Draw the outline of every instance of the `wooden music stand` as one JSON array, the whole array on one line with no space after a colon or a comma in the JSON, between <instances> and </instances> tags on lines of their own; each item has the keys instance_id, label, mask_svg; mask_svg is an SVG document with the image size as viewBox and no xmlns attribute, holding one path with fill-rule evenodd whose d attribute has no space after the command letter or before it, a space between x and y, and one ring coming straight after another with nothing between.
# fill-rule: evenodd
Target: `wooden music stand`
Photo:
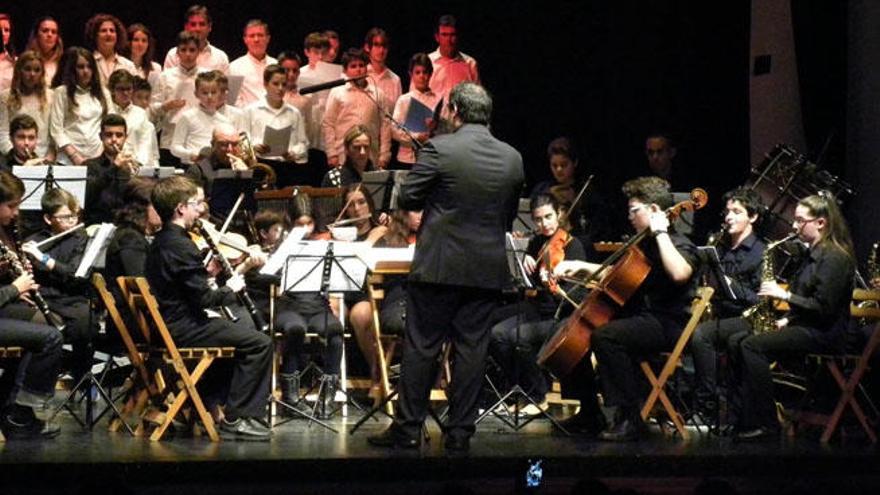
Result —
<instances>
[{"instance_id":1,"label":"wooden music stand","mask_svg":"<svg viewBox=\"0 0 880 495\"><path fill-rule=\"evenodd\" d=\"M666 356L666 360L658 376L654 372L649 361L641 361L640 367L653 388L644 403L640 413L643 421L649 417L658 400L684 440L689 440L689 433L685 427L683 417L675 408L666 391L666 386L680 364L681 357L691 338L696 328L699 324L714 292L712 287L700 287L697 291L697 296L691 307L691 316L671 352L661 354Z\"/></svg>"}]
</instances>

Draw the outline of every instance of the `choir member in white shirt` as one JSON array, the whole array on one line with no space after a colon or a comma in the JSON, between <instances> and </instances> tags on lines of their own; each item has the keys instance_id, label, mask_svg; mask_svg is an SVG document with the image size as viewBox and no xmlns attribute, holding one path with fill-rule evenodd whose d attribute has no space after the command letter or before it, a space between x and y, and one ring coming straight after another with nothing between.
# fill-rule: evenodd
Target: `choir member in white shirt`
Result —
<instances>
[{"instance_id":1,"label":"choir member in white shirt","mask_svg":"<svg viewBox=\"0 0 880 495\"><path fill-rule=\"evenodd\" d=\"M40 18L35 22L30 34L26 49L36 52L40 57L43 63L46 83L47 87L51 87L51 83L58 68L59 61L63 53L63 42L58 23L52 16L45 16Z\"/></svg>"},{"instance_id":2,"label":"choir member in white shirt","mask_svg":"<svg viewBox=\"0 0 880 495\"><path fill-rule=\"evenodd\" d=\"M0 91L5 91L10 87L11 83L16 54L12 41L12 23L10 15L5 13L0 13L0 33L2 33L2 46L0 46Z\"/></svg>"},{"instance_id":3,"label":"choir member in white shirt","mask_svg":"<svg viewBox=\"0 0 880 495\"><path fill-rule=\"evenodd\" d=\"M388 35L383 29L374 27L368 31L365 38L364 49L369 58L367 72L371 77L372 82L381 90L385 97L383 104L383 111L388 113L392 112L396 103L402 92L401 80L386 64L390 42Z\"/></svg>"},{"instance_id":4,"label":"choir member in white shirt","mask_svg":"<svg viewBox=\"0 0 880 495\"><path fill-rule=\"evenodd\" d=\"M49 90L45 81L42 63L38 54L32 51L26 51L16 60L12 81L12 85L9 90L0 93L0 153L8 153L13 146L10 139L9 126L12 119L19 115L28 115L33 118L37 125L38 133L35 151L36 155L50 162L55 160L56 155L54 146L49 137L49 115L53 93Z\"/></svg>"},{"instance_id":5,"label":"choir member in white shirt","mask_svg":"<svg viewBox=\"0 0 880 495\"><path fill-rule=\"evenodd\" d=\"M243 41L247 48L247 53L229 64L229 75L244 77L235 105L238 107L243 108L256 101L260 100L265 94L263 79L263 73L268 65L277 63L276 59L267 55L267 49L271 39L268 25L260 20L255 19L247 22L243 35Z\"/></svg>"},{"instance_id":6,"label":"choir member in white shirt","mask_svg":"<svg viewBox=\"0 0 880 495\"><path fill-rule=\"evenodd\" d=\"M120 54L128 48L128 38L126 28L119 19L112 15L100 13L95 15L86 22L85 35L89 48L93 49L102 87L106 87L111 74L118 69L124 69L134 74L136 70L133 62Z\"/></svg>"},{"instance_id":7,"label":"choir member in white shirt","mask_svg":"<svg viewBox=\"0 0 880 495\"><path fill-rule=\"evenodd\" d=\"M144 24L136 23L129 26L127 31L129 40L129 48L126 54L133 63L135 67L134 75L138 76L148 81L151 87L157 87L162 68L155 60L155 40L150 31Z\"/></svg>"},{"instance_id":8,"label":"choir member in white shirt","mask_svg":"<svg viewBox=\"0 0 880 495\"><path fill-rule=\"evenodd\" d=\"M304 120L308 121L314 99L309 95L303 95L299 93L298 81L302 64L302 60L297 53L285 51L278 55L278 64L285 70L286 76L284 101L290 104L299 110Z\"/></svg>"},{"instance_id":9,"label":"choir member in white shirt","mask_svg":"<svg viewBox=\"0 0 880 495\"><path fill-rule=\"evenodd\" d=\"M338 79L343 77L341 66L323 61L330 46L327 38L323 33L313 32L306 36L304 44L304 53L309 63L300 69L299 86L303 88ZM313 148L322 152L314 154L321 161L326 161L326 157L321 155L325 152L322 131L322 123L327 99L329 95L329 89L311 94L313 101L312 110L307 118L307 136Z\"/></svg>"},{"instance_id":10,"label":"choir member in white shirt","mask_svg":"<svg viewBox=\"0 0 880 495\"><path fill-rule=\"evenodd\" d=\"M325 30L322 35L326 37L328 41L328 48L324 55L324 61L331 64L335 64L340 52L341 41L338 33L333 30Z\"/></svg>"},{"instance_id":11,"label":"choir member in white shirt","mask_svg":"<svg viewBox=\"0 0 880 495\"><path fill-rule=\"evenodd\" d=\"M216 70L221 93L218 100L217 112L224 117L240 132L245 131L248 127L246 114L244 109L229 104L230 97L229 94L229 82L227 76Z\"/></svg>"},{"instance_id":12,"label":"choir member in white shirt","mask_svg":"<svg viewBox=\"0 0 880 495\"><path fill-rule=\"evenodd\" d=\"M306 164L308 160L308 143L305 132L305 126L300 112L294 107L284 101L285 87L287 78L285 70L278 64L268 66L264 74L266 94L262 99L249 105L246 110L249 136L255 152L260 159L273 162L278 176L277 188L293 184L295 177L305 177L306 169L297 175L292 169L298 164ZM287 148L279 153L279 150L273 150L266 142L265 136L267 128L279 130L289 128L290 135Z\"/></svg>"},{"instance_id":13,"label":"choir member in white shirt","mask_svg":"<svg viewBox=\"0 0 880 495\"><path fill-rule=\"evenodd\" d=\"M199 42L197 65L206 70L219 70L224 73L228 72L229 66L229 60L227 54L222 50L208 43L208 37L212 29L212 20L206 7L202 5L192 5L186 10L184 30L197 34ZM163 66L166 70L180 64L180 58L176 46L167 53Z\"/></svg>"},{"instance_id":14,"label":"choir member in white shirt","mask_svg":"<svg viewBox=\"0 0 880 495\"><path fill-rule=\"evenodd\" d=\"M434 37L439 46L429 56L433 64L433 73L430 83L431 89L443 99L458 83L467 81L480 84L479 74L476 59L458 50L456 20L453 15L444 15L439 18Z\"/></svg>"},{"instance_id":15,"label":"choir member in white shirt","mask_svg":"<svg viewBox=\"0 0 880 495\"><path fill-rule=\"evenodd\" d=\"M185 110L176 124L170 150L173 155L180 159L181 163L189 165L196 162L208 154L212 136L215 127L220 124L232 124L227 118L217 111L223 94L218 79L224 75L218 71L210 71L197 74L195 84L195 95L198 101L198 106Z\"/></svg>"},{"instance_id":16,"label":"choir member in white shirt","mask_svg":"<svg viewBox=\"0 0 880 495\"><path fill-rule=\"evenodd\" d=\"M434 109L439 101L439 97L430 89L429 82L433 69L429 57L423 53L416 53L411 59L409 65L409 74L413 89L399 98L394 109L393 119L401 124L405 124L413 99L430 109ZM408 133L394 126L392 130L392 137L400 143L396 162L404 168L410 168L415 161L416 155L413 143L413 139L422 144L429 139L430 133L426 131L412 131ZM434 122L425 122L425 127L430 128Z\"/></svg>"},{"instance_id":17,"label":"choir member in white shirt","mask_svg":"<svg viewBox=\"0 0 880 495\"><path fill-rule=\"evenodd\" d=\"M170 153L171 143L175 126L180 117L181 113L186 106L194 106L198 104L195 94L195 79L199 69L197 65L198 49L198 37L194 32L183 31L178 34L176 52L178 56L179 64L172 68L163 70L160 75L158 87L153 88L150 105L151 113L154 119L159 119L160 138L159 143L161 162L165 164L175 164L178 160Z\"/></svg>"},{"instance_id":18,"label":"choir member in white shirt","mask_svg":"<svg viewBox=\"0 0 880 495\"><path fill-rule=\"evenodd\" d=\"M367 57L362 49L348 49L342 57L346 77L353 80L344 85L332 89L328 97L322 127L328 165L336 167L341 165L345 157L343 138L348 129L356 125L364 125L369 131L372 145L371 160L381 169L386 167L391 157L391 129L377 103L384 101L384 96L380 90L366 81L366 71Z\"/></svg>"},{"instance_id":19,"label":"choir member in white shirt","mask_svg":"<svg viewBox=\"0 0 880 495\"><path fill-rule=\"evenodd\" d=\"M143 108L133 104L134 82L136 77L124 70L120 69L111 74L108 83L109 92L111 96L110 113L118 114L126 119L127 137L124 150L138 162L143 165L154 167L159 165L159 153L155 128L149 120L147 113Z\"/></svg>"},{"instance_id":20,"label":"choir member in white shirt","mask_svg":"<svg viewBox=\"0 0 880 495\"><path fill-rule=\"evenodd\" d=\"M99 156L103 150L100 135L100 123L107 110L105 95L100 82L96 62L91 52L81 47L71 47L66 50L60 62L59 72L55 75L55 86L49 117L49 131L58 151L58 162L66 164L80 165L88 159Z\"/></svg>"}]
</instances>

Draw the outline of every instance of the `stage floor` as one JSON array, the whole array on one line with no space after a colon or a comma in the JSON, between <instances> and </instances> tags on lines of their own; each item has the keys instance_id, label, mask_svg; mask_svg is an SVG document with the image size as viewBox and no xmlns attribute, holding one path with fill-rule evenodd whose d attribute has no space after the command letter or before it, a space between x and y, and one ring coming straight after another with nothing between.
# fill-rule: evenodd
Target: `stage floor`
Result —
<instances>
[{"instance_id":1,"label":"stage floor","mask_svg":"<svg viewBox=\"0 0 880 495\"><path fill-rule=\"evenodd\" d=\"M741 493L796 493L789 490L797 486L828 493L820 487L835 486L834 493L860 493L880 487L880 465L876 449L856 435L823 447L814 436L755 444L740 444L703 433L686 442L663 435L658 429L639 443L611 444L555 434L548 420L540 419L515 432L491 416L479 425L468 457L448 457L444 452L438 427L429 421L430 442L417 451L376 449L368 445L365 437L384 428L389 420L370 421L353 435L349 431L359 415L330 420L339 434L299 419L278 427L269 443L231 442L212 443L205 438L175 438L159 442L105 431L106 420L90 432L82 430L67 413L58 416L64 430L57 439L46 441L8 441L0 446L0 493L74 493L90 491L129 493L195 493L206 488L215 493L425 493L508 493L513 493L514 479L524 476L528 460L542 460L545 481L540 493L568 493L578 479L598 478L613 487L635 488L639 493L690 493L703 478L723 478L734 484ZM452 491L443 492L449 483L457 484Z\"/></svg>"}]
</instances>

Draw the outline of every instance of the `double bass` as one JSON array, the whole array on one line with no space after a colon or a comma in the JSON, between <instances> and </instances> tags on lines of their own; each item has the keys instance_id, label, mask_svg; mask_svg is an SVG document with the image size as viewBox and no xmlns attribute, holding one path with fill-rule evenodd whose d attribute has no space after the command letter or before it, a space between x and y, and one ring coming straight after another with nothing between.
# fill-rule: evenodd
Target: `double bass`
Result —
<instances>
[{"instance_id":1,"label":"double bass","mask_svg":"<svg viewBox=\"0 0 880 495\"><path fill-rule=\"evenodd\" d=\"M584 284L590 286L592 290L570 316L566 322L542 347L538 356L538 364L560 377L565 376L581 361L590 348L591 336L593 331L611 321L617 313L635 293L648 276L652 267L647 257L639 247L639 243L650 234L650 229L646 228L630 239L619 249L605 260ZM671 222L683 212L702 208L708 202L708 194L702 189L696 188L691 193L691 198L676 204L665 211ZM602 279L596 280L600 274Z\"/></svg>"}]
</instances>

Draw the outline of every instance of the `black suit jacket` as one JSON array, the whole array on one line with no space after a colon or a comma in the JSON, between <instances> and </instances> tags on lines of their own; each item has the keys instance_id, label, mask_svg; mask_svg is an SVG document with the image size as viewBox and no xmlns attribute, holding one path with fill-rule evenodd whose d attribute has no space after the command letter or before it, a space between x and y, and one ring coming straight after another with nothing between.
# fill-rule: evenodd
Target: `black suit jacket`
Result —
<instances>
[{"instance_id":1,"label":"black suit jacket","mask_svg":"<svg viewBox=\"0 0 880 495\"><path fill-rule=\"evenodd\" d=\"M401 188L400 207L411 210L424 210L410 276L411 281L494 289L501 289L509 284L510 278L505 253L505 234L510 228L515 215L524 178L522 157L515 149L493 137L485 125L466 124L453 133L436 137L426 144Z\"/></svg>"}]
</instances>

